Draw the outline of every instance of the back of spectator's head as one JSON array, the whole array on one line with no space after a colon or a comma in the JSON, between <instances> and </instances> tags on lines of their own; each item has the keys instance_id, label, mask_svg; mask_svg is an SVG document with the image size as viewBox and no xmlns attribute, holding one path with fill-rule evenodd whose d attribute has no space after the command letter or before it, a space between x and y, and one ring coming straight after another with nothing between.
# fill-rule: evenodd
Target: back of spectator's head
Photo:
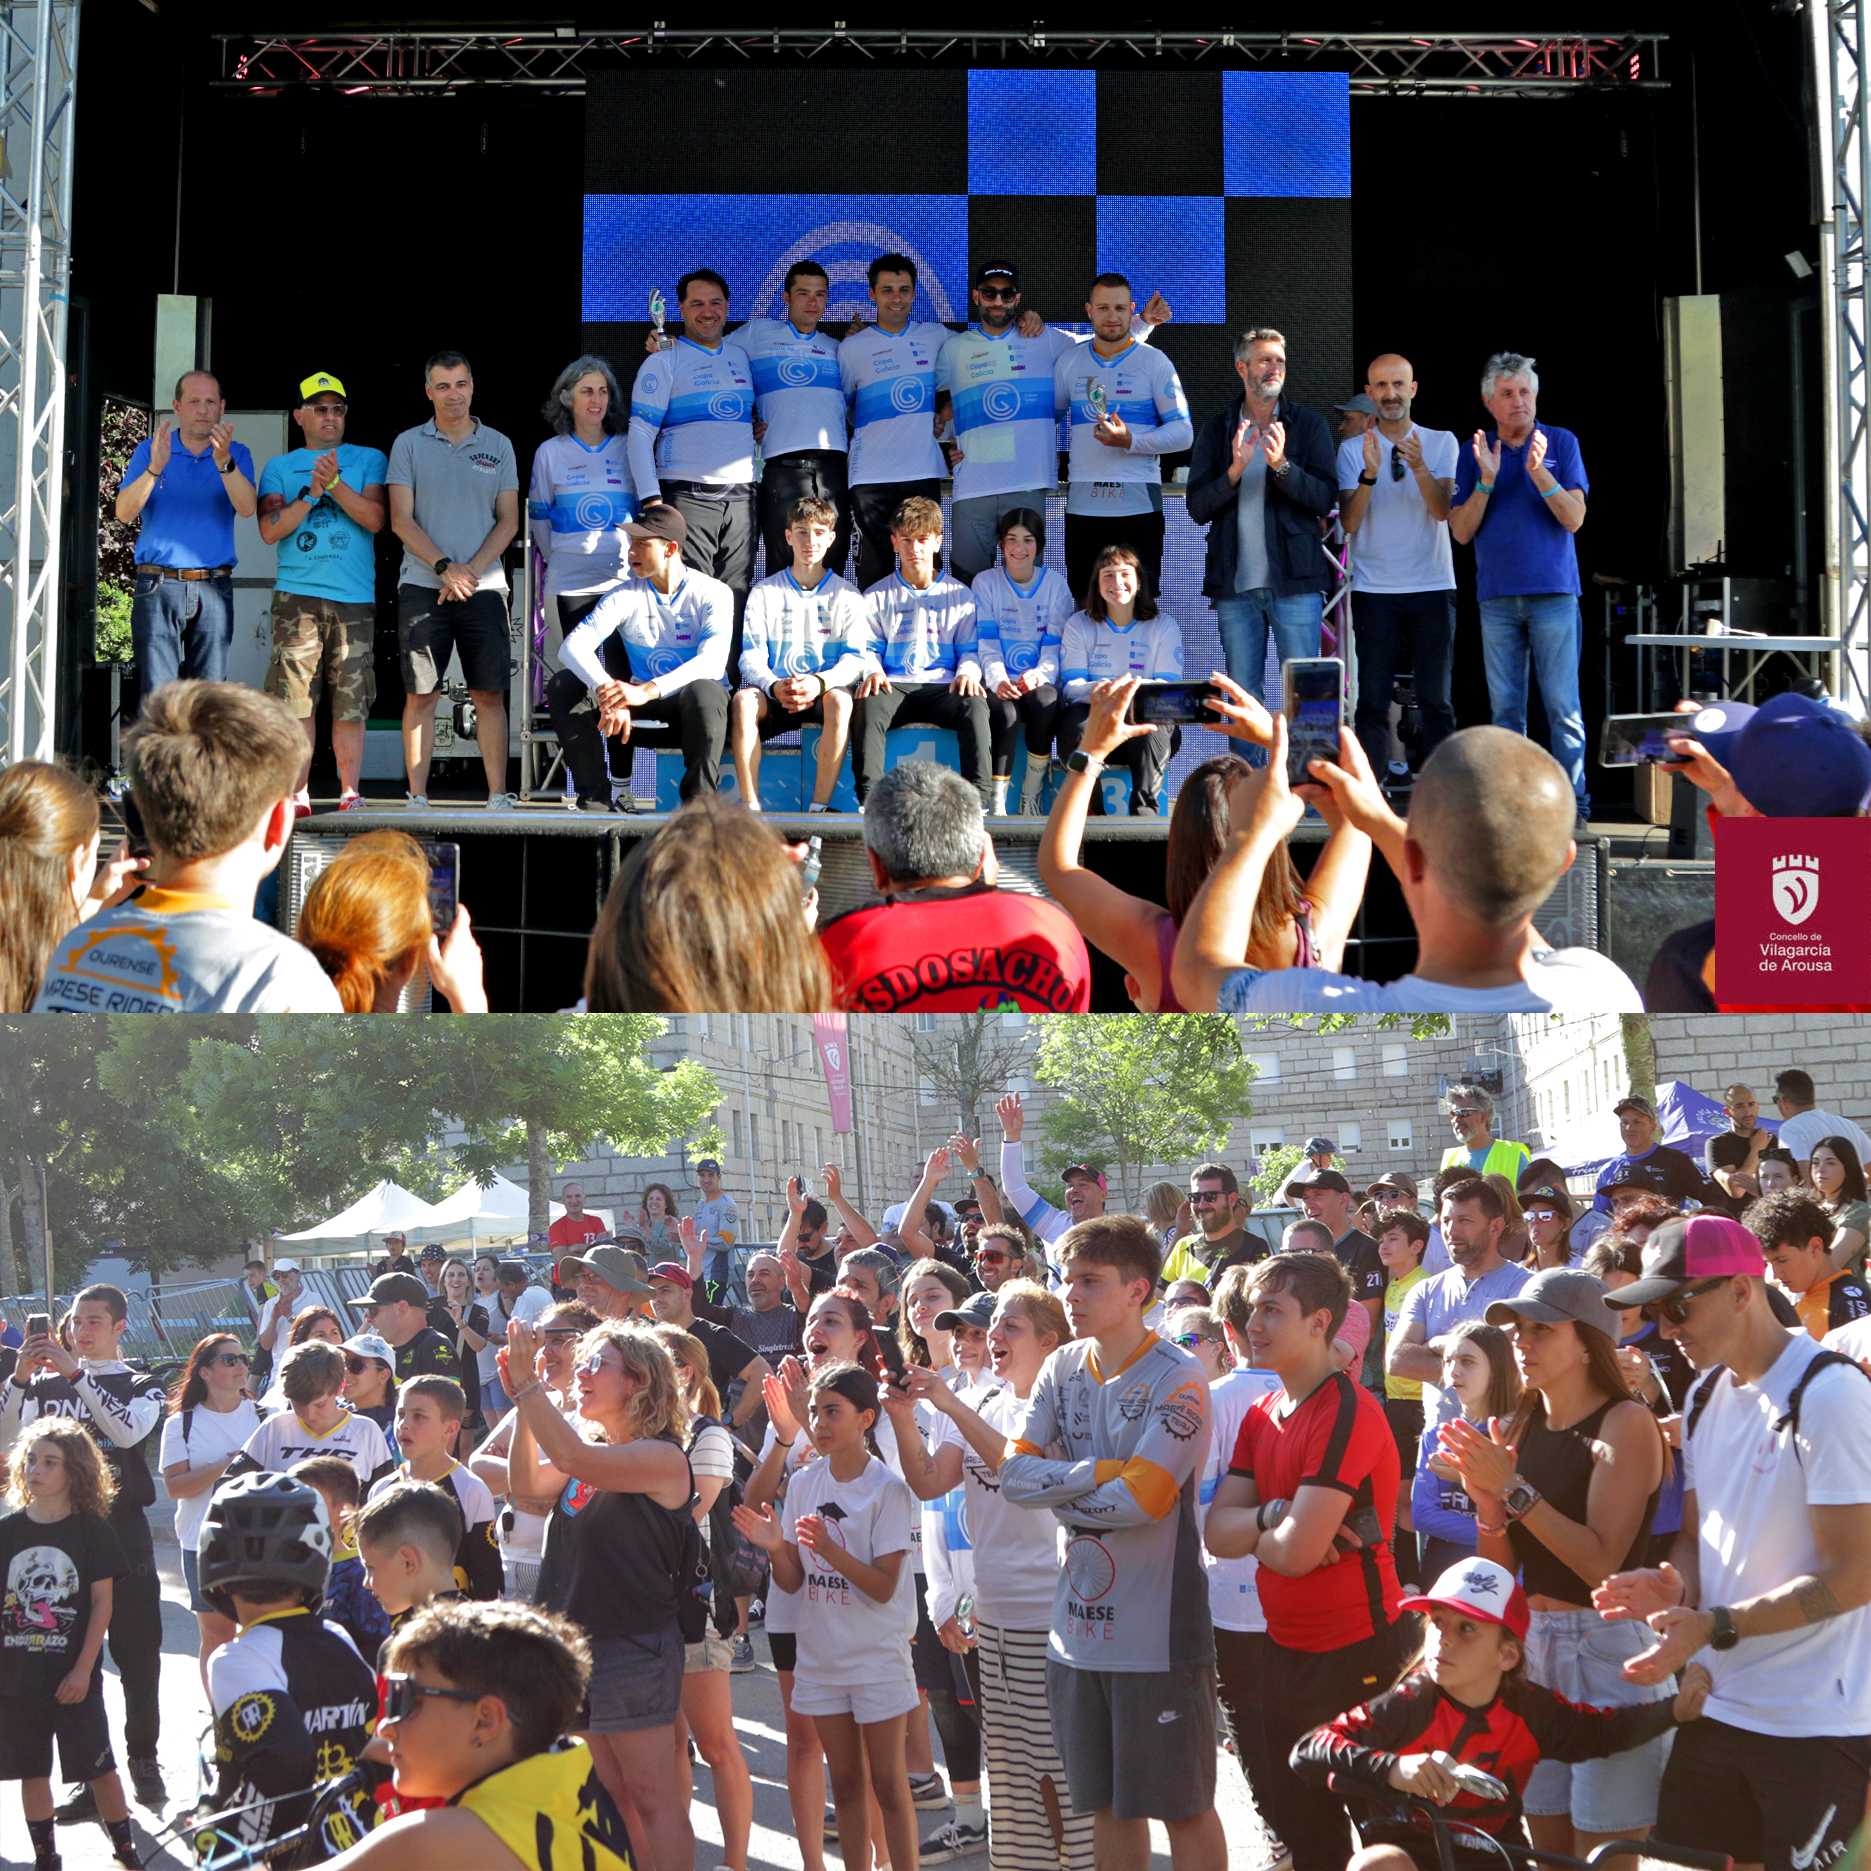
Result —
<instances>
[{"instance_id":1,"label":"back of spectator's head","mask_svg":"<svg viewBox=\"0 0 1871 1871\"><path fill-rule=\"evenodd\" d=\"M89 889L100 831L100 810L95 792L59 765L23 759L0 773L0 899L7 907L0 937L0 1012L24 1012L33 1005L52 949L74 927L81 898Z\"/></svg>"},{"instance_id":2,"label":"back of spectator's head","mask_svg":"<svg viewBox=\"0 0 1871 1871\"><path fill-rule=\"evenodd\" d=\"M1786 1068L1776 1073L1774 1085L1776 1101L1784 1100L1801 1107L1811 1107L1816 1101L1816 1089L1810 1074L1799 1068Z\"/></svg>"},{"instance_id":3,"label":"back of spectator's head","mask_svg":"<svg viewBox=\"0 0 1871 1871\"><path fill-rule=\"evenodd\" d=\"M1408 839L1422 852L1423 882L1484 926L1503 931L1532 916L1572 861L1577 802L1565 773L1553 756L1523 735L1490 725L1460 730L1440 744L1421 768L1408 808Z\"/></svg>"},{"instance_id":4,"label":"back of spectator's head","mask_svg":"<svg viewBox=\"0 0 1871 1871\"><path fill-rule=\"evenodd\" d=\"M739 804L705 793L685 804L655 835L640 840L612 886L590 940L585 980L587 1010L615 1012L759 1011L820 1012L834 1007L831 978L819 944L805 921L800 871L775 833Z\"/></svg>"},{"instance_id":5,"label":"back of spectator's head","mask_svg":"<svg viewBox=\"0 0 1871 1871\"><path fill-rule=\"evenodd\" d=\"M352 1462L343 1457L328 1455L305 1458L290 1465L288 1474L314 1488L326 1499L328 1508L334 1504L341 1509L356 1510L362 1498L362 1483ZM333 1514L334 1530L338 1523L338 1516Z\"/></svg>"},{"instance_id":6,"label":"back of spectator's head","mask_svg":"<svg viewBox=\"0 0 1871 1871\"><path fill-rule=\"evenodd\" d=\"M462 1540L463 1520L454 1492L432 1483L400 1481L368 1500L355 1516L352 1530L361 1549L365 1544L388 1551L407 1545L416 1547L437 1565L451 1565Z\"/></svg>"},{"instance_id":7,"label":"back of spectator's head","mask_svg":"<svg viewBox=\"0 0 1871 1871\"><path fill-rule=\"evenodd\" d=\"M1742 1218L1743 1224L1759 1241L1764 1251L1785 1245L1802 1248L1815 1239L1829 1247L1834 1233L1834 1222L1809 1191L1802 1188L1783 1191L1760 1199L1750 1206Z\"/></svg>"},{"instance_id":8,"label":"back of spectator's head","mask_svg":"<svg viewBox=\"0 0 1871 1871\"><path fill-rule=\"evenodd\" d=\"M983 807L977 790L958 774L934 762L911 760L886 772L871 786L863 809L865 842L881 886L955 877L992 881L992 849L986 832Z\"/></svg>"},{"instance_id":9,"label":"back of spectator's head","mask_svg":"<svg viewBox=\"0 0 1871 1871\"><path fill-rule=\"evenodd\" d=\"M1166 906L1173 921L1180 926L1218 859L1231 831L1227 792L1234 780L1253 769L1238 756L1222 755L1202 762L1182 783L1171 811L1165 876ZM1265 867L1253 913L1247 954L1279 953L1279 940L1300 904L1300 880L1286 845L1282 842Z\"/></svg>"},{"instance_id":10,"label":"back of spectator's head","mask_svg":"<svg viewBox=\"0 0 1871 1871\"><path fill-rule=\"evenodd\" d=\"M281 1360L279 1370L279 1386L288 1403L296 1409L339 1391L345 1376L345 1360L340 1350L321 1340L308 1340L289 1349Z\"/></svg>"},{"instance_id":11,"label":"back of spectator's head","mask_svg":"<svg viewBox=\"0 0 1871 1871\"><path fill-rule=\"evenodd\" d=\"M1642 1274L1642 1245L1622 1235L1608 1233L1599 1237L1585 1252L1580 1262L1581 1270L1607 1284L1613 1274L1625 1274L1634 1280Z\"/></svg>"},{"instance_id":12,"label":"back of spectator's head","mask_svg":"<svg viewBox=\"0 0 1871 1871\"><path fill-rule=\"evenodd\" d=\"M1475 1179L1473 1171L1466 1162L1451 1165L1437 1173L1431 1184L1431 1198L1439 1209L1442 1196L1453 1185Z\"/></svg>"},{"instance_id":13,"label":"back of spectator's head","mask_svg":"<svg viewBox=\"0 0 1871 1871\"><path fill-rule=\"evenodd\" d=\"M393 997L413 976L433 930L429 897L430 863L418 842L407 833L394 829L370 832L348 841L312 884L302 905L296 935L334 982L345 1013L371 1012L386 987Z\"/></svg>"}]
</instances>

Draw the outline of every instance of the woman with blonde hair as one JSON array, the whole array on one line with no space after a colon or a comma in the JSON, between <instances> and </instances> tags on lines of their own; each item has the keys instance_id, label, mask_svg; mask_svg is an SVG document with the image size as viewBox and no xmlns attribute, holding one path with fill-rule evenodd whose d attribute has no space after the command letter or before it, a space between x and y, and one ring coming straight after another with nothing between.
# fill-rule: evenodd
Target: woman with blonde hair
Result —
<instances>
[{"instance_id":1,"label":"woman with blonde hair","mask_svg":"<svg viewBox=\"0 0 1871 1871\"><path fill-rule=\"evenodd\" d=\"M455 1013L487 1011L482 960L465 907L458 907L453 927L438 941L429 909L430 863L418 841L400 830L383 830L352 838L313 882L301 910L295 938L313 954L336 987L345 1013L394 1012L421 965L427 964L432 983Z\"/></svg>"},{"instance_id":2,"label":"woman with blonde hair","mask_svg":"<svg viewBox=\"0 0 1871 1871\"><path fill-rule=\"evenodd\" d=\"M591 936L584 985L587 1012L676 1012L709 1011L820 1012L835 1010L830 972L812 928L817 898L805 896L793 852L758 816L719 796L701 795L681 807L656 834L640 840L612 886Z\"/></svg>"},{"instance_id":3,"label":"woman with blonde hair","mask_svg":"<svg viewBox=\"0 0 1871 1871\"><path fill-rule=\"evenodd\" d=\"M60 765L24 759L0 772L0 900L7 908L0 926L0 1013L29 1012L38 994L51 953L76 924L118 904L139 887L148 859L121 856L100 868L101 816L96 794Z\"/></svg>"},{"instance_id":4,"label":"woman with blonde hair","mask_svg":"<svg viewBox=\"0 0 1871 1871\"><path fill-rule=\"evenodd\" d=\"M1164 1180L1151 1185L1144 1195L1143 1212L1165 1253L1171 1249L1178 1238L1194 1226L1186 1191L1174 1182Z\"/></svg>"},{"instance_id":5,"label":"woman with blonde hair","mask_svg":"<svg viewBox=\"0 0 1871 1871\"><path fill-rule=\"evenodd\" d=\"M568 1480L547 1523L538 1603L575 1621L590 1640L593 1662L585 1733L603 1784L622 1807L653 1871L691 1866L695 1849L687 1809L672 1771L685 1664L678 1579L688 1542L686 1528L695 1481L683 1444L689 1412L673 1358L652 1332L631 1321L603 1320L579 1341L573 1387L577 1426L560 1414L534 1371L542 1334L519 1317L510 1320L499 1375L518 1412L509 1458L511 1484L520 1494L539 1494L541 1457Z\"/></svg>"}]
</instances>

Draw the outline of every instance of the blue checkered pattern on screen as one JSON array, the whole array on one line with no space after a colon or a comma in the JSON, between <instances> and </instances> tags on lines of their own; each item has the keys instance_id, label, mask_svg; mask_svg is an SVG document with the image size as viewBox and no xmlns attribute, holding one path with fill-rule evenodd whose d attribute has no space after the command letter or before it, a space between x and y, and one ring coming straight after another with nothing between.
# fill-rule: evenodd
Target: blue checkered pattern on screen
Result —
<instances>
[{"instance_id":1,"label":"blue checkered pattern on screen","mask_svg":"<svg viewBox=\"0 0 1871 1871\"><path fill-rule=\"evenodd\" d=\"M971 195L1095 195L1097 191L1097 75L1090 71L1027 71L978 70L968 73L968 185Z\"/></svg>"}]
</instances>

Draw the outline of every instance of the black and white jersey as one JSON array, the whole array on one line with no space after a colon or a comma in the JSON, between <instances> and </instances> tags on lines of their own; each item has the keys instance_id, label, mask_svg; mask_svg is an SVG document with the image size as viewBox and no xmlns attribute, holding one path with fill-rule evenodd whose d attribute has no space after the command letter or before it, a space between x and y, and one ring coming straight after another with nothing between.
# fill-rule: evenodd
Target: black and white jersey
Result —
<instances>
[{"instance_id":1,"label":"black and white jersey","mask_svg":"<svg viewBox=\"0 0 1871 1871\"><path fill-rule=\"evenodd\" d=\"M142 1446L166 1409L166 1392L153 1376L119 1361L85 1360L75 1380L42 1369L23 1385L10 1377L0 1388L0 1448L10 1448L24 1427L45 1416L65 1417L83 1423L98 1443L117 1485L113 1513L139 1511L155 1502L157 1490Z\"/></svg>"}]
</instances>

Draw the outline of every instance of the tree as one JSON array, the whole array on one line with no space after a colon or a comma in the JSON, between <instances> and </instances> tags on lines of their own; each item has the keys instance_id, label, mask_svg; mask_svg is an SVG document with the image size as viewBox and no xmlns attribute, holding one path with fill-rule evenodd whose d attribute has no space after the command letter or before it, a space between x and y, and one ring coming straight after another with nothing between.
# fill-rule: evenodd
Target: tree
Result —
<instances>
[{"instance_id":1,"label":"tree","mask_svg":"<svg viewBox=\"0 0 1871 1871\"><path fill-rule=\"evenodd\" d=\"M1048 1142L1043 1159L1056 1172L1075 1159L1090 1162L1108 1173L1114 1209L1135 1197L1138 1173L1150 1164L1193 1162L1224 1148L1235 1119L1251 1114L1252 1064L1243 1053L1236 1023L1222 1015L1165 1016L1130 1014L1097 1017L1044 1016L1034 1020L1040 1034L1034 1076L1060 1094L1042 1121Z\"/></svg>"},{"instance_id":2,"label":"tree","mask_svg":"<svg viewBox=\"0 0 1871 1871\"><path fill-rule=\"evenodd\" d=\"M148 412L114 398L106 398L102 408L98 473L98 552L94 655L99 662L132 660L129 616L134 573L136 526L124 526L115 519L114 505L128 460L139 443L152 431Z\"/></svg>"},{"instance_id":3,"label":"tree","mask_svg":"<svg viewBox=\"0 0 1871 1871\"><path fill-rule=\"evenodd\" d=\"M1261 1203L1271 1206L1283 1187L1287 1178L1303 1155L1300 1146L1281 1144L1259 1155L1257 1172L1251 1180L1251 1186Z\"/></svg>"},{"instance_id":4,"label":"tree","mask_svg":"<svg viewBox=\"0 0 1871 1871\"><path fill-rule=\"evenodd\" d=\"M960 1130L972 1139L979 1134L979 1112L984 1102L990 1106L1016 1077L1024 1075L1033 1061L1033 1038L1030 1028L1010 1029L998 1012L975 1012L942 1017L934 1030L914 1032L912 1040L919 1075L952 1103Z\"/></svg>"},{"instance_id":5,"label":"tree","mask_svg":"<svg viewBox=\"0 0 1871 1871\"><path fill-rule=\"evenodd\" d=\"M1450 1015L1443 1014L1394 1012L1371 1016L1343 1013L1256 1014L1240 1016L1254 1030L1264 1030L1276 1027L1323 1036L1352 1029L1360 1019L1372 1018L1378 1030L1391 1031L1407 1029L1412 1040L1424 1040L1448 1036L1452 1030Z\"/></svg>"}]
</instances>

